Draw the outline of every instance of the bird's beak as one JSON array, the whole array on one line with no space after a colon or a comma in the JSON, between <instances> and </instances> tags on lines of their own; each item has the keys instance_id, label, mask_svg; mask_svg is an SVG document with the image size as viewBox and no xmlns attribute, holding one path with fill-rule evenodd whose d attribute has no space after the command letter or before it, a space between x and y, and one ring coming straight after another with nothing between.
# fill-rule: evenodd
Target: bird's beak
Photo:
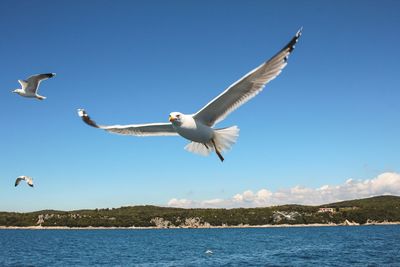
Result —
<instances>
[{"instance_id":1,"label":"bird's beak","mask_svg":"<svg viewBox=\"0 0 400 267\"><path fill-rule=\"evenodd\" d=\"M169 121L172 122L173 122L177 119L175 118L170 115L169 117Z\"/></svg>"}]
</instances>

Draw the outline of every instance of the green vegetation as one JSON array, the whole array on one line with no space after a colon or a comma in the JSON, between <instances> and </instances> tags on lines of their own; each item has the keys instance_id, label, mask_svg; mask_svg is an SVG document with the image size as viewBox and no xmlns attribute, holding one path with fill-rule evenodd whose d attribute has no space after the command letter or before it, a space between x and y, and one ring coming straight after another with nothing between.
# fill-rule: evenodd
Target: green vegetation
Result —
<instances>
[{"instance_id":1,"label":"green vegetation","mask_svg":"<svg viewBox=\"0 0 400 267\"><path fill-rule=\"evenodd\" d=\"M28 213L0 212L0 226L42 226L93 227L149 227L153 226L162 227L198 227L252 225L281 224L309 224L320 223L324 224L333 223L339 224L348 221L362 224L374 222L400 222L400 197L394 196L380 196L365 199L346 201L319 206L288 205L259 208L215 209L193 209L171 208L152 206L138 206L107 209L64 211L46 210ZM320 207L333 208L333 212L319 212Z\"/></svg>"}]
</instances>

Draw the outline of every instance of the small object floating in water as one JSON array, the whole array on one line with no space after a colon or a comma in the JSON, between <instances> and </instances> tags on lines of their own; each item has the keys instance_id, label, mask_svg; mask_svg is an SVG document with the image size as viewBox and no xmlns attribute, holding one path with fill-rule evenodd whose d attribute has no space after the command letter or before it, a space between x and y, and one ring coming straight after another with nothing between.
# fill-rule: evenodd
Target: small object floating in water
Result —
<instances>
[{"instance_id":1,"label":"small object floating in water","mask_svg":"<svg viewBox=\"0 0 400 267\"><path fill-rule=\"evenodd\" d=\"M31 187L35 186L33 184L33 179L31 177L27 176L20 176L18 177L17 178L15 182L15 187L19 185L19 183L23 180L25 180L27 184Z\"/></svg>"},{"instance_id":2,"label":"small object floating in water","mask_svg":"<svg viewBox=\"0 0 400 267\"><path fill-rule=\"evenodd\" d=\"M213 254L213 251L209 250L206 250L205 254Z\"/></svg>"}]
</instances>

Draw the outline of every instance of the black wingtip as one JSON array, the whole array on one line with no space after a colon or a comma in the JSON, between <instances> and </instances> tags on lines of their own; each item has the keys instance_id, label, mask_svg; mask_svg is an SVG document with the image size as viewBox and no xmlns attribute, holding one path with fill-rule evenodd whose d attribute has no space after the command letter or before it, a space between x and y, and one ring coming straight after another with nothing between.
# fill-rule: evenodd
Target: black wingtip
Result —
<instances>
[{"instance_id":1,"label":"black wingtip","mask_svg":"<svg viewBox=\"0 0 400 267\"><path fill-rule=\"evenodd\" d=\"M78 109L77 112L78 110L78 115L82 118L83 122L89 125L90 126L97 128L99 128L99 126L92 120L91 119L84 109Z\"/></svg>"},{"instance_id":2,"label":"black wingtip","mask_svg":"<svg viewBox=\"0 0 400 267\"><path fill-rule=\"evenodd\" d=\"M49 78L51 78L57 75L55 74L57 73L45 73L47 74L43 74L45 75Z\"/></svg>"},{"instance_id":3,"label":"black wingtip","mask_svg":"<svg viewBox=\"0 0 400 267\"><path fill-rule=\"evenodd\" d=\"M293 51L295 47L295 45L298 41L298 40L302 34L303 28L302 26L296 33L294 37L292 39L288 44L286 47L287 48L289 48L289 53Z\"/></svg>"},{"instance_id":4,"label":"black wingtip","mask_svg":"<svg viewBox=\"0 0 400 267\"><path fill-rule=\"evenodd\" d=\"M298 39L301 35L303 30L303 26L302 25L298 31L297 30L296 37L298 37Z\"/></svg>"}]
</instances>

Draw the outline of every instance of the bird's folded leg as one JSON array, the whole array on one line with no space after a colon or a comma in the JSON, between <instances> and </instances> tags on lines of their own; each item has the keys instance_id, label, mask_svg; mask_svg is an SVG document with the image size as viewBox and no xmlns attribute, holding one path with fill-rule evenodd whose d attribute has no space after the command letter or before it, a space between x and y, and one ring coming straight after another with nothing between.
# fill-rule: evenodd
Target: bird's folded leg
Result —
<instances>
[{"instance_id":1,"label":"bird's folded leg","mask_svg":"<svg viewBox=\"0 0 400 267\"><path fill-rule=\"evenodd\" d=\"M224 160L224 159L220 152L219 151L215 143L214 139L211 140L215 149L215 151L222 163Z\"/></svg>"}]
</instances>

